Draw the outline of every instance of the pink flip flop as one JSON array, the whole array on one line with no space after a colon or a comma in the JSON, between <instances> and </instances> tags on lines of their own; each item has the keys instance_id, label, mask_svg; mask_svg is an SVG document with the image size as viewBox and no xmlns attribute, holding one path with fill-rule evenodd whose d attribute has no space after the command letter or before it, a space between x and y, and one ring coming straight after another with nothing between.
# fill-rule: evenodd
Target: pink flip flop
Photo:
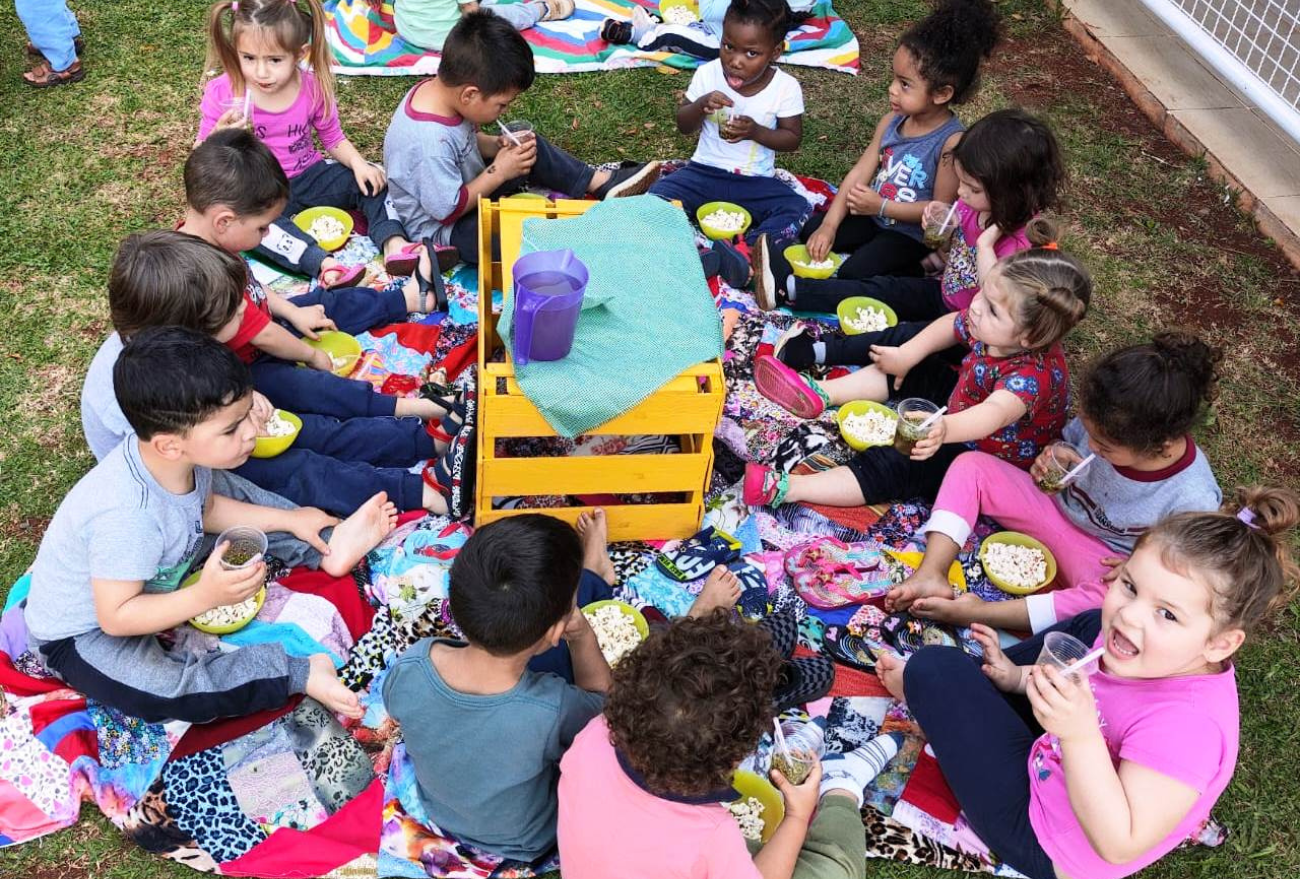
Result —
<instances>
[{"instance_id":1,"label":"pink flip flop","mask_svg":"<svg viewBox=\"0 0 1300 879\"><path fill-rule=\"evenodd\" d=\"M335 267L322 274L321 285L329 289L357 286L365 276L366 270L364 264L347 267ZM324 275L332 272L339 273L331 284L324 281Z\"/></svg>"},{"instance_id":2,"label":"pink flip flop","mask_svg":"<svg viewBox=\"0 0 1300 879\"><path fill-rule=\"evenodd\" d=\"M409 243L392 255L384 259L385 271L391 276L395 277L412 275L418 266L421 254L423 250L423 245L418 243Z\"/></svg>"},{"instance_id":3,"label":"pink flip flop","mask_svg":"<svg viewBox=\"0 0 1300 879\"><path fill-rule=\"evenodd\" d=\"M745 504L749 506L777 506L782 503L789 486L788 474L779 473L769 466L750 462L746 464L743 482L742 493Z\"/></svg>"},{"instance_id":4,"label":"pink flip flop","mask_svg":"<svg viewBox=\"0 0 1300 879\"><path fill-rule=\"evenodd\" d=\"M754 365L754 382L761 394L800 418L810 419L818 417L826 409L826 399L791 368L770 355L763 355L756 359Z\"/></svg>"}]
</instances>

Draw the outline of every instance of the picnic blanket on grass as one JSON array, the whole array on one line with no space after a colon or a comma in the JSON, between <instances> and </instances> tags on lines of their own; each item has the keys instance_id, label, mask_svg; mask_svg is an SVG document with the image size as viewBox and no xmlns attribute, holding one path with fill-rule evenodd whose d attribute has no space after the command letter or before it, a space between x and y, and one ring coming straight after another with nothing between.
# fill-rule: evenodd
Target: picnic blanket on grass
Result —
<instances>
[{"instance_id":1,"label":"picnic blanket on grass","mask_svg":"<svg viewBox=\"0 0 1300 879\"><path fill-rule=\"evenodd\" d=\"M576 0L576 11L569 19L543 23L522 32L532 49L538 73L569 73L663 65L675 69L693 69L699 60L679 53L643 51L632 45L616 46L599 39L600 26L605 17L629 20L635 4L656 12L658 3L629 0ZM389 76L394 75L428 76L436 72L441 57L438 52L427 52L406 42L396 33L391 0L378 4L368 0L326 0L326 35L334 57L333 71L340 74ZM859 67L859 45L849 25L835 13L830 0L817 0L812 17L788 35L788 50L780 62L802 66L820 67L856 75Z\"/></svg>"}]
</instances>

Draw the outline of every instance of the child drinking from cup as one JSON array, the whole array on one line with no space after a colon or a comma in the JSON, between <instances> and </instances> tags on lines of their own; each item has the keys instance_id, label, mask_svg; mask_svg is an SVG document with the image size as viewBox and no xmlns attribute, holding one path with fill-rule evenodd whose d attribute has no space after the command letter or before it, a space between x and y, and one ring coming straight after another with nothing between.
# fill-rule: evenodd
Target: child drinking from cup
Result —
<instances>
[{"instance_id":1,"label":"child drinking from cup","mask_svg":"<svg viewBox=\"0 0 1300 879\"><path fill-rule=\"evenodd\" d=\"M881 736L850 752L824 757L797 786L775 770L770 775L785 801L785 814L766 845L748 844L724 804L739 798L731 786L734 771L772 726L772 694L782 661L768 634L720 609L706 616L681 618L651 636L617 665L604 712L579 733L560 764L558 842L565 879L791 879L861 879L865 872L865 840L860 812L865 787L898 749L897 734Z\"/></svg>"},{"instance_id":2,"label":"child drinking from cup","mask_svg":"<svg viewBox=\"0 0 1300 879\"><path fill-rule=\"evenodd\" d=\"M420 246L410 242L388 196L384 168L366 161L346 137L340 124L329 48L325 40L325 14L319 0L218 0L209 11L207 71L224 71L206 84L201 105L200 141L220 127L249 127L271 149L290 181L289 199L253 253L286 269L317 277L324 287L353 287L364 277L364 266L344 267L290 220L295 213L310 207L325 206L362 211L366 215L369 236L382 253L386 271L393 275L411 275L418 265ZM326 160L312 143L315 135L330 158ZM450 252L441 258L444 264L456 262Z\"/></svg>"},{"instance_id":3,"label":"child drinking from cup","mask_svg":"<svg viewBox=\"0 0 1300 879\"><path fill-rule=\"evenodd\" d=\"M874 298L893 309L901 322L927 321L968 306L979 288L978 253L985 253L990 262L1033 247L1052 246L1058 234L1055 224L1038 215L1053 206L1065 174L1058 142L1048 124L1017 108L990 113L961 134L952 152L952 167L957 179L957 200L952 206L936 199L926 204L923 222L945 240L946 260L941 277L892 276L860 277L839 272L839 277L824 279L796 278L785 259L773 257L756 279L770 276L778 299L801 311L834 312L841 301L854 295ZM813 339L805 333L783 346L783 360L798 370L811 365ZM849 347L876 342L869 334L849 339Z\"/></svg>"},{"instance_id":4,"label":"child drinking from cup","mask_svg":"<svg viewBox=\"0 0 1300 879\"><path fill-rule=\"evenodd\" d=\"M995 264L968 309L939 318L899 347L872 346L871 364L843 378L821 381L806 379L769 354L755 359L755 386L764 395L801 418L816 418L826 408L857 400L887 401L891 392L928 402L931 413L940 409L935 401L947 401L947 413L938 416L905 456L891 447L871 447L855 455L848 465L809 475L790 475L756 463L746 465L743 497L749 505L805 501L843 507L918 496L932 499L953 459L969 448L984 450L1026 471L1043 448L1060 436L1068 414L1068 372L1060 340L1086 313L1093 287L1088 273L1077 261L1055 249L1038 248L1017 253ZM969 348L956 371L948 351Z\"/></svg>"},{"instance_id":5,"label":"child drinking from cup","mask_svg":"<svg viewBox=\"0 0 1300 879\"><path fill-rule=\"evenodd\" d=\"M1075 614L1099 606L1106 590L1101 580L1115 562L1131 553L1135 542L1145 530L1173 513L1218 509L1222 496L1208 462L1189 434L1215 397L1221 353L1192 334L1164 331L1147 343L1115 350L1093 362L1080 383L1080 414L1063 430L1064 441L1042 451L1029 473L987 454L972 451L956 458L945 477L930 518L922 529L927 536L925 557L915 573L886 596L889 606L958 626L978 622L1011 629L1040 631ZM981 514L1009 529L1025 533L1047 544L1057 561L1061 581L1071 588L1000 602L984 602L971 592L954 599L945 575ZM1051 474L1056 482L1044 482L1055 458L1067 469L1082 467L1061 487L1062 472Z\"/></svg>"},{"instance_id":6,"label":"child drinking from cup","mask_svg":"<svg viewBox=\"0 0 1300 879\"><path fill-rule=\"evenodd\" d=\"M762 234L785 244L793 240L810 212L807 200L775 177L775 153L797 151L802 139L803 96L798 80L773 66L781 54L792 14L784 0L733 0L725 13L719 59L701 65L694 74L676 113L677 128L684 135L700 134L696 149L688 165L660 179L649 192L680 203L692 218L701 206L719 200L739 205L752 215L753 224L744 237L752 245ZM714 249L736 253L726 242L714 244Z\"/></svg>"},{"instance_id":7,"label":"child drinking from cup","mask_svg":"<svg viewBox=\"0 0 1300 879\"><path fill-rule=\"evenodd\" d=\"M1288 551L1288 534L1300 521L1300 500L1290 490L1257 487L1239 490L1222 512L1178 514L1147 530L1110 584L1100 609L1086 611L1047 630L1072 634L1090 648L1104 648L1098 671L1073 673L1033 663L1041 652L1045 632L1003 651L994 630L977 625L974 632L984 651L982 668L959 648L925 646L906 662L884 654L876 666L888 690L905 703L921 727L970 826L999 859L1032 879L1056 879L1061 876L1122 879L1157 861L1199 830L1232 777L1239 751L1239 711L1234 656L1256 626L1290 599L1299 572Z\"/></svg>"},{"instance_id":8,"label":"child drinking from cup","mask_svg":"<svg viewBox=\"0 0 1300 879\"><path fill-rule=\"evenodd\" d=\"M931 251L923 242L921 219L929 201L952 202L958 185L951 164L943 159L953 149L964 126L950 108L971 98L977 89L980 63L990 55L998 39L999 17L990 0L941 0L934 12L904 33L893 57L893 77L889 87L890 111L879 121L870 144L842 182L826 213L814 216L799 233L815 263L826 259L832 251L850 252L837 274L840 279L861 279L887 275L920 275L922 261ZM758 238L752 251L756 298L761 308L772 309L780 303L790 271L782 242Z\"/></svg>"}]
</instances>

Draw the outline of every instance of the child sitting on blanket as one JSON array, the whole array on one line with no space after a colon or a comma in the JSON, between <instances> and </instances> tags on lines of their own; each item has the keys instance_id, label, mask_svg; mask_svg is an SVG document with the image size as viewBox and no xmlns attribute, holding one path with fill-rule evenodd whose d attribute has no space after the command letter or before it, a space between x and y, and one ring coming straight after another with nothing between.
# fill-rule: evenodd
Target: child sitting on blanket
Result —
<instances>
[{"instance_id":1,"label":"child sitting on blanket","mask_svg":"<svg viewBox=\"0 0 1300 879\"><path fill-rule=\"evenodd\" d=\"M1145 530L1175 512L1216 510L1223 497L1205 456L1189 435L1215 394L1220 353L1193 335L1169 332L1158 334L1151 342L1115 350L1094 363L1080 383L1080 415L1065 428L1062 443L1042 451L1029 473L982 452L963 453L950 466L926 526L926 553L918 571L888 594L886 606L910 610L915 615L958 625L980 622L1009 629L1040 631L1059 621L1100 605L1105 592L1103 577L1133 550L1134 543ZM945 574L982 513L1006 528L1029 534L1048 545L1057 561L1062 582L1071 588L1005 601L986 603L970 592L954 599ZM1077 466L1089 454L1097 456L1061 490L1049 495L1034 484L1048 475L1052 455L1067 467Z\"/></svg>"},{"instance_id":2,"label":"child sitting on blanket","mask_svg":"<svg viewBox=\"0 0 1300 879\"><path fill-rule=\"evenodd\" d=\"M600 712L611 673L581 606L612 597L613 567L606 550L607 529L603 510L579 518L578 531L557 518L536 514L514 516L482 526L459 551L449 574L450 610L465 640L427 638L416 643L397 659L383 681L383 701L390 715L401 725L407 753L414 765L420 802L438 831L490 854L532 864L547 857L555 846L556 786L560 758L583 726Z\"/></svg>"},{"instance_id":3,"label":"child sitting on blanket","mask_svg":"<svg viewBox=\"0 0 1300 879\"><path fill-rule=\"evenodd\" d=\"M344 267L319 246L315 237L292 223L292 214L318 205L365 212L370 237L383 256L386 270L393 275L411 275L416 269L421 247L411 243L386 194L384 169L366 161L345 135L340 124L329 48L325 40L325 13L319 0L220 0L211 7L208 19L208 55L204 70L223 72L206 85L201 105L200 141L216 130L232 127L251 130L271 149L289 180L288 197L259 241L248 249L287 270L316 276L324 287L353 287L364 276L364 266ZM312 143L316 134L331 160L325 160ZM454 253L444 257L454 265Z\"/></svg>"},{"instance_id":4,"label":"child sitting on blanket","mask_svg":"<svg viewBox=\"0 0 1300 879\"><path fill-rule=\"evenodd\" d=\"M463 260L476 264L479 253L477 205L479 197L502 198L535 184L580 198L588 196L603 199L644 193L660 172L658 163L629 164L612 171L596 170L531 132L489 135L479 129L484 126L502 127L501 118L515 98L531 85L535 75L531 47L510 23L486 10L466 14L450 31L436 76L417 84L404 96L392 118L385 137L384 154L393 202L404 222L420 239L456 246Z\"/></svg>"},{"instance_id":5,"label":"child sitting on blanket","mask_svg":"<svg viewBox=\"0 0 1300 879\"><path fill-rule=\"evenodd\" d=\"M82 420L87 442L97 459L103 459L131 430L113 392L112 369L126 341L147 327L178 326L205 333L223 341L238 329L247 275L244 261L195 237L176 232L156 231L131 235L121 244L109 279L109 308L115 331L105 341L90 364L82 394ZM380 491L402 509L418 509L428 503L437 508L443 496L426 488L420 475L409 473L406 468L444 453L418 418L366 417L342 419L291 410L301 419L302 426L291 447L271 458L250 458L232 472L294 503L317 507L337 515L349 515ZM250 416L262 437L275 406L256 391ZM217 475L217 493L230 495L222 489L224 475Z\"/></svg>"},{"instance_id":6,"label":"child sitting on blanket","mask_svg":"<svg viewBox=\"0 0 1300 879\"><path fill-rule=\"evenodd\" d=\"M699 4L699 19L691 21L676 21L672 12L656 15L637 5L633 6L630 20L609 18L602 21L601 38L614 45L635 44L638 49L648 52L676 52L709 61L719 58L725 16L732 0L702 0ZM796 0L787 4L791 11L790 24L792 30L812 16L813 0ZM689 7L679 7L690 13Z\"/></svg>"},{"instance_id":7,"label":"child sitting on blanket","mask_svg":"<svg viewBox=\"0 0 1300 879\"><path fill-rule=\"evenodd\" d=\"M983 668L959 648L927 646L904 662L882 653L876 666L887 689L908 704L971 828L1000 860L1031 879L1122 879L1154 863L1200 830L1232 777L1239 754L1239 707L1234 657L1256 625L1288 604L1300 573L1288 550L1289 533L1300 521L1300 500L1288 489L1242 488L1223 512L1178 514L1146 531L1109 586L1101 609L1086 611L1046 631L1070 633L1091 649L1105 649L1092 674L1070 675L1049 664L1035 665L1046 638L1044 632L1003 652L996 632L979 624L974 632L983 649Z\"/></svg>"},{"instance_id":8,"label":"child sitting on blanket","mask_svg":"<svg viewBox=\"0 0 1300 879\"><path fill-rule=\"evenodd\" d=\"M263 560L236 570L222 569L226 543L216 545L194 585L178 589L195 561L204 535L239 525L289 533L310 541L330 519L310 508L287 511L244 504L210 492L212 470L238 467L253 450L256 432L251 417L253 390L248 370L229 349L205 334L168 326L136 334L119 355L113 371L114 393L134 432L77 483L60 505L40 544L24 615L32 648L56 676L85 696L151 723L172 719L198 723L280 707L295 693L306 693L334 712L360 718L360 701L338 679L329 655L289 656L278 642L198 655L170 655L157 636L209 610L245 601L262 589L267 571ZM381 498L356 521L337 526L330 545L352 532L338 552L356 562L395 526L397 511Z\"/></svg>"},{"instance_id":9,"label":"child sitting on blanket","mask_svg":"<svg viewBox=\"0 0 1300 879\"><path fill-rule=\"evenodd\" d=\"M482 10L502 18L519 31L526 30L543 21L565 20L572 16L575 9L575 0L521 0L517 2L498 2L494 0L400 0L393 0L393 17L397 33L407 42L426 51L441 51L450 32L463 15ZM375 7L382 6L382 0L370 0Z\"/></svg>"},{"instance_id":10,"label":"child sitting on blanket","mask_svg":"<svg viewBox=\"0 0 1300 879\"><path fill-rule=\"evenodd\" d=\"M755 359L754 378L758 391L801 418L816 418L828 407L862 399L885 402L892 393L948 405L946 414L940 415L906 458L890 446L873 446L855 454L848 465L809 475L789 475L755 463L747 464L744 480L745 503L773 505L801 501L839 506L854 506L914 497L933 498L952 460L969 448L984 450L1027 471L1041 450L1059 437L1068 417L1069 376L1060 340L1086 313L1093 287L1088 273L1077 261L1055 249L1036 248L1007 257L982 274L982 287L967 309L935 320L899 347L872 346L871 364L847 376L822 382L803 378L775 357L767 355ZM957 368L949 352L969 349Z\"/></svg>"},{"instance_id":11,"label":"child sitting on blanket","mask_svg":"<svg viewBox=\"0 0 1300 879\"><path fill-rule=\"evenodd\" d=\"M1047 245L1058 237L1055 225L1038 214L1054 205L1065 173L1059 146L1049 125L1021 110L1009 109L988 114L962 133L953 149L951 165L957 177L957 200L954 206L932 201L931 213L956 225L947 241L943 277L883 276L861 278L841 270L838 277L825 279L797 278L782 253L767 251L768 260L756 275L756 284L772 288L774 300L801 311L834 313L842 300L854 296L869 296L892 308L902 322L926 321L968 306L979 288L978 252L985 249L992 261L1022 250ZM805 337L785 346L784 361L798 370L811 365L811 338ZM850 338L859 345L876 342L869 332ZM828 355L823 362L841 362Z\"/></svg>"},{"instance_id":12,"label":"child sitting on blanket","mask_svg":"<svg viewBox=\"0 0 1300 879\"><path fill-rule=\"evenodd\" d=\"M897 751L901 735L882 735L855 750L825 757L798 786L774 770L770 776L785 800L785 814L767 844L748 843L724 804L739 798L731 786L732 773L772 727L771 693L782 662L768 635L719 608L710 615L678 619L619 661L604 714L582 730L561 762L558 837L565 879L832 879L864 876L865 838L860 813L864 788Z\"/></svg>"},{"instance_id":13,"label":"child sitting on blanket","mask_svg":"<svg viewBox=\"0 0 1300 879\"><path fill-rule=\"evenodd\" d=\"M839 279L860 279L891 275L920 275L922 261L932 251L924 244L921 218L929 201L952 202L958 183L948 157L964 127L950 107L972 98L978 85L980 65L997 43L999 17L990 0L941 0L932 14L905 32L893 56L893 78L889 87L890 112L880 120L870 144L842 182L827 212L815 216L800 232L812 260L825 260L832 251L851 252L837 272ZM753 250L758 305L766 310L776 307L781 290L769 267L782 258L783 244L762 240Z\"/></svg>"},{"instance_id":14,"label":"child sitting on blanket","mask_svg":"<svg viewBox=\"0 0 1300 879\"><path fill-rule=\"evenodd\" d=\"M656 182L649 192L669 200L679 201L688 215L694 218L700 206L713 201L731 202L749 211L754 221L745 237L751 244L761 235L768 234L776 245L793 239L811 211L807 200L775 177L775 153L797 151L802 139L803 96L798 80L773 66L782 51L791 13L784 0L733 0L725 13L720 57L696 69L675 116L679 132L689 135L699 133L698 144L690 163ZM712 249L738 255L727 242L715 242Z\"/></svg>"},{"instance_id":15,"label":"child sitting on blanket","mask_svg":"<svg viewBox=\"0 0 1300 879\"><path fill-rule=\"evenodd\" d=\"M381 291L363 287L342 290L319 288L288 301L264 288L248 270L244 299L235 328L224 340L250 368L256 388L274 406L297 414L310 413L339 419L414 416L431 423L426 427L435 440L454 446L473 449L468 436L458 443L465 407L448 398L419 396L410 398L380 393L369 383L336 376L331 356L306 344L300 336L315 338L320 329L358 333L382 324L405 320L409 312L432 311L436 299L428 287L442 282L427 251L420 254L416 278ZM219 131L197 146L186 161L184 175L188 208L180 230L235 254L253 247L283 207L289 183L269 150L249 133L238 130ZM418 494L413 485L395 497L407 509L422 508L459 517L468 506L461 490L442 470L428 470Z\"/></svg>"}]
</instances>

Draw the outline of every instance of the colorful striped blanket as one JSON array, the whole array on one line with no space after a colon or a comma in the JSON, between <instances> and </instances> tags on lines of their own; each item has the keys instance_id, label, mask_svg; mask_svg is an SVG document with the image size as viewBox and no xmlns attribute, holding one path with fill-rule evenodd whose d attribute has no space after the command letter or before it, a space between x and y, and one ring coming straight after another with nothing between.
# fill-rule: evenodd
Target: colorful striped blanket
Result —
<instances>
[{"instance_id":1,"label":"colorful striped blanket","mask_svg":"<svg viewBox=\"0 0 1300 879\"><path fill-rule=\"evenodd\" d=\"M567 73L663 65L674 68L695 68L698 59L677 53L641 51L634 46L614 46L600 39L599 30L605 18L629 19L635 4L654 10L658 4L636 0L576 0L577 9L570 19L543 23L522 33L534 51L536 70L540 73ZM378 9L370 0L326 0L326 34L334 55L334 69L336 73L355 75L400 75L427 76L436 72L440 58L437 52L426 52L405 42L396 32L391 0L385 0ZM818 0L813 10L814 16L788 37L788 52L781 59L783 63L831 69L855 75L859 68L859 43L847 23L836 14L829 0Z\"/></svg>"}]
</instances>

